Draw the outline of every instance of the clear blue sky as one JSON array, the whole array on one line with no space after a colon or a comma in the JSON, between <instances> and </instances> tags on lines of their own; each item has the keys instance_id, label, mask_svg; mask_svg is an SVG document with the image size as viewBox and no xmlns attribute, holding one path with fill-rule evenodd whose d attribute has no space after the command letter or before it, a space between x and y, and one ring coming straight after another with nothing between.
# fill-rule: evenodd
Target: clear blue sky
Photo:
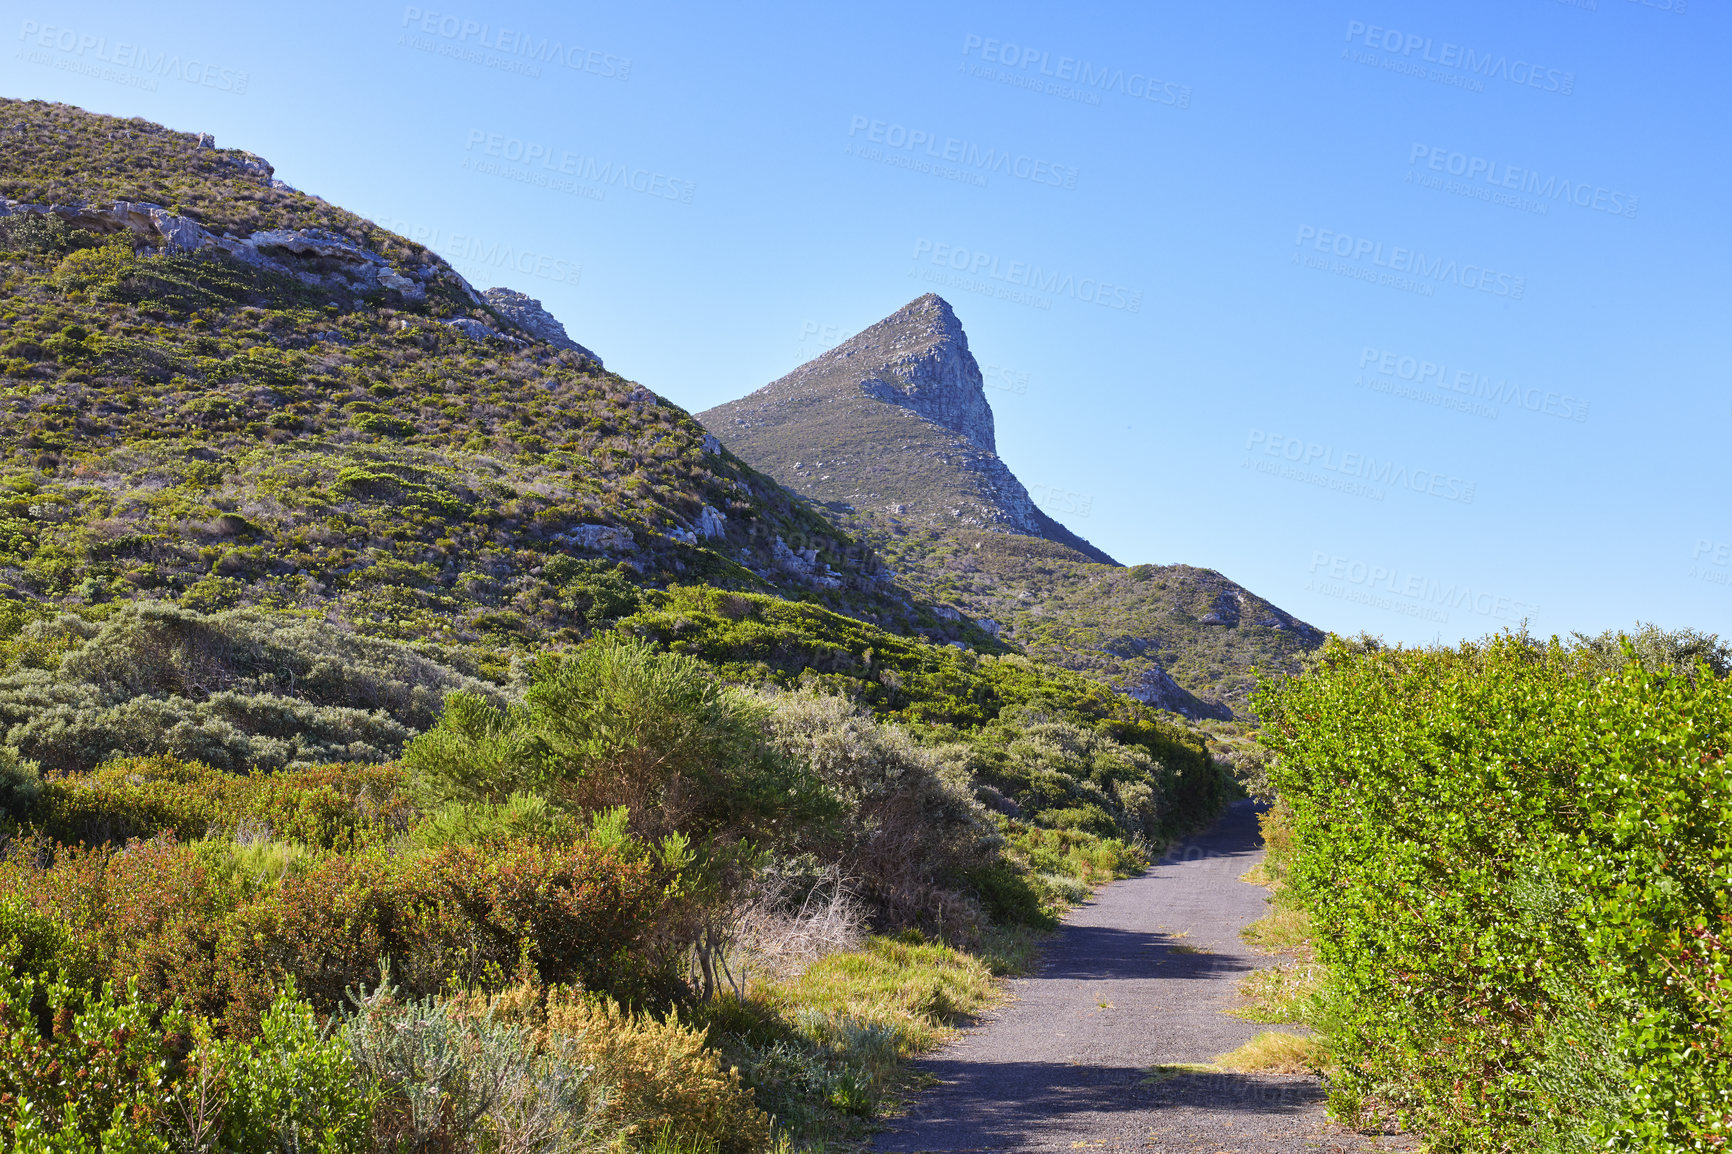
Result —
<instances>
[{"instance_id":1,"label":"clear blue sky","mask_svg":"<svg viewBox=\"0 0 1732 1154\"><path fill-rule=\"evenodd\" d=\"M482 286L503 283L538 297L612 367L694 411L746 393L929 289L952 301L990 378L1003 458L1065 521L1122 560L1212 567L1322 627L1417 642L1475 636L1528 616L1539 632L1595 631L1647 619L1732 633L1732 512L1724 457L1732 435L1729 16L1720 0L1362 0L1310 3L857 6L439 4L52 4L6 0L4 92L152 119L263 154L290 183L429 242Z\"/></svg>"}]
</instances>

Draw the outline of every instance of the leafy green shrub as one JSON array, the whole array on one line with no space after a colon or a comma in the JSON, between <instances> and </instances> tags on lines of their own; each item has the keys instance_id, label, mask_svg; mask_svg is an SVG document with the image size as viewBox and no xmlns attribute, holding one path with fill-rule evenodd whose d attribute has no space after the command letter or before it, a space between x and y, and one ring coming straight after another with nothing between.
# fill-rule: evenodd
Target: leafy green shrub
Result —
<instances>
[{"instance_id":1,"label":"leafy green shrub","mask_svg":"<svg viewBox=\"0 0 1732 1154\"><path fill-rule=\"evenodd\" d=\"M83 980L88 974L90 959L69 927L54 918L39 911L15 896L0 897L0 965L9 966L15 973L58 976L75 982Z\"/></svg>"},{"instance_id":2,"label":"leafy green shrub","mask_svg":"<svg viewBox=\"0 0 1732 1154\"><path fill-rule=\"evenodd\" d=\"M256 1039L206 1043L213 1055L195 1051L187 1065L219 1082L226 1095L226 1109L221 1117L220 1148L266 1154L309 1146L323 1154L362 1154L370 1149L369 1136L374 1105L344 1039L327 1035L308 1003L298 1000L291 980L261 1017Z\"/></svg>"},{"instance_id":3,"label":"leafy green shrub","mask_svg":"<svg viewBox=\"0 0 1732 1154\"><path fill-rule=\"evenodd\" d=\"M141 998L135 985L95 992L59 978L0 969L0 1130L9 1149L40 1154L102 1151L108 1154L165 1154L177 1150L219 1149L244 1154L276 1154L285 1149L313 1149L325 1154L364 1154L371 1106L341 1041L325 1037L311 1011L289 988L279 994L263 1017L258 1039L246 1042L213 1040L208 1023L173 1006L164 1010Z\"/></svg>"},{"instance_id":4,"label":"leafy green shrub","mask_svg":"<svg viewBox=\"0 0 1732 1154\"><path fill-rule=\"evenodd\" d=\"M794 771L764 743L761 709L742 694L724 687L698 662L633 639L605 638L587 644L568 657L546 657L535 663L523 705L501 711L468 694L453 694L437 727L411 742L402 755L418 796L428 805L449 801L500 803L514 793L538 793L574 813L626 806L635 830L649 837L682 830L703 838L721 832L775 836L793 831L820 811L823 798L810 779Z\"/></svg>"},{"instance_id":5,"label":"leafy green shrub","mask_svg":"<svg viewBox=\"0 0 1732 1154\"><path fill-rule=\"evenodd\" d=\"M513 793L502 803L480 802L448 802L415 829L415 838L429 847L525 840L570 841L576 833L576 826L537 794Z\"/></svg>"},{"instance_id":6,"label":"leafy green shrub","mask_svg":"<svg viewBox=\"0 0 1732 1154\"><path fill-rule=\"evenodd\" d=\"M1308 674L1261 690L1257 706L1278 759L1270 776L1292 812L1285 881L1310 916L1341 1068L1337 1109L1349 1114L1392 1106L1442 1146L1464 1150L1715 1149L1732 1136L1732 1057L1723 1032L1732 1007L1722 976L1732 961L1732 890L1725 882L1732 824L1732 685L1704 664L1681 676L1670 659L1645 664L1632 646L1625 666L1607 673L1595 655L1508 635L1454 649L1408 650L1333 642Z\"/></svg>"}]
</instances>

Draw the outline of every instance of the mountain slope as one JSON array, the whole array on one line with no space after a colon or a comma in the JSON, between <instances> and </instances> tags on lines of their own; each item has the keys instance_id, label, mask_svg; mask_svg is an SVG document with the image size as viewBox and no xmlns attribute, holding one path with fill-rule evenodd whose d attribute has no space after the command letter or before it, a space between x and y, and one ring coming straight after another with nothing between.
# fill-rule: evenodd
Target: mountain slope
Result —
<instances>
[{"instance_id":1,"label":"mountain slope","mask_svg":"<svg viewBox=\"0 0 1732 1154\"><path fill-rule=\"evenodd\" d=\"M828 352L748 396L699 414L699 419L756 468L821 501L875 509L932 526L1003 529L1058 542L1091 559L1110 564L1113 560L1040 510L996 453L993 418L978 365L968 350L966 335L947 301L929 293Z\"/></svg>"},{"instance_id":2,"label":"mountain slope","mask_svg":"<svg viewBox=\"0 0 1732 1154\"><path fill-rule=\"evenodd\" d=\"M1145 702L1193 716L1229 717L1251 688L1251 668L1281 669L1322 640L1323 634L1211 570L1180 565L1124 567L1041 511L996 452L992 413L966 335L949 304L930 293L762 389L697 415L738 456L792 488L827 505L832 517L860 536L912 586L977 618L1030 653L1106 681Z\"/></svg>"},{"instance_id":3,"label":"mountain slope","mask_svg":"<svg viewBox=\"0 0 1732 1154\"><path fill-rule=\"evenodd\" d=\"M800 498L730 455L686 412L613 373L533 300L503 288L478 292L433 252L273 179L271 165L250 153L215 148L210 138L41 102L0 101L0 670L0 754L29 730L30 755L52 766L91 765L108 751L168 751L233 765L389 756L453 684L510 682L518 657L575 641L647 606L673 584L703 584L809 600L907 635L931 620L861 544ZM356 662L355 633L375 641L365 687L338 673ZM82 657L100 627L102 659Z\"/></svg>"}]
</instances>

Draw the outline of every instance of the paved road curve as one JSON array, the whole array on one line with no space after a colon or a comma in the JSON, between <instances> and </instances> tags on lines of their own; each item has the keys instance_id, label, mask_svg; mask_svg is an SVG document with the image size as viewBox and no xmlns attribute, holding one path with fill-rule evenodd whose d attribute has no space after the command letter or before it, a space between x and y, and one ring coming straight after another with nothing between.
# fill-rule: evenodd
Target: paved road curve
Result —
<instances>
[{"instance_id":1,"label":"paved road curve","mask_svg":"<svg viewBox=\"0 0 1732 1154\"><path fill-rule=\"evenodd\" d=\"M1146 1073L1156 1064L1205 1063L1267 1029L1221 1012L1238 1003L1234 989L1245 972L1270 963L1240 942L1239 929L1265 913L1265 890L1238 880L1262 855L1253 804L1241 801L1207 833L1179 847L1142 876L1112 884L1068 917L1035 975L1010 982L1010 1002L922 1065L940 1080L876 1140L883 1152L1105 1150L1230 1152L1244 1154L1381 1149L1370 1140L1344 1133L1324 1119L1321 1088L1316 1078L1199 1074L1149 1084Z\"/></svg>"}]
</instances>

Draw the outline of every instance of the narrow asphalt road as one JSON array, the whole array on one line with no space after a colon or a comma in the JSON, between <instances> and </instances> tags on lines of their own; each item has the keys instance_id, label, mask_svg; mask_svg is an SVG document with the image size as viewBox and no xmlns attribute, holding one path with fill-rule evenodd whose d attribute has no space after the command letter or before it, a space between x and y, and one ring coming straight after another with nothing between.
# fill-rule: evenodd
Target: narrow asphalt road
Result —
<instances>
[{"instance_id":1,"label":"narrow asphalt road","mask_svg":"<svg viewBox=\"0 0 1732 1154\"><path fill-rule=\"evenodd\" d=\"M885 1152L1119 1150L1261 1154L1388 1149L1326 1122L1321 1084L1314 1077L1199 1073L1150 1082L1151 1066L1208 1062L1269 1028L1226 1015L1239 1001L1235 986L1248 971L1272 963L1241 942L1239 930L1266 912L1266 891L1238 879L1263 856L1254 805L1245 801L1232 806L1212 830L1180 846L1140 877L1111 884L1066 919L1034 975L1009 982L1010 1001L921 1065L940 1083L917 1097L910 1112L877 1136L876 1148Z\"/></svg>"}]
</instances>

